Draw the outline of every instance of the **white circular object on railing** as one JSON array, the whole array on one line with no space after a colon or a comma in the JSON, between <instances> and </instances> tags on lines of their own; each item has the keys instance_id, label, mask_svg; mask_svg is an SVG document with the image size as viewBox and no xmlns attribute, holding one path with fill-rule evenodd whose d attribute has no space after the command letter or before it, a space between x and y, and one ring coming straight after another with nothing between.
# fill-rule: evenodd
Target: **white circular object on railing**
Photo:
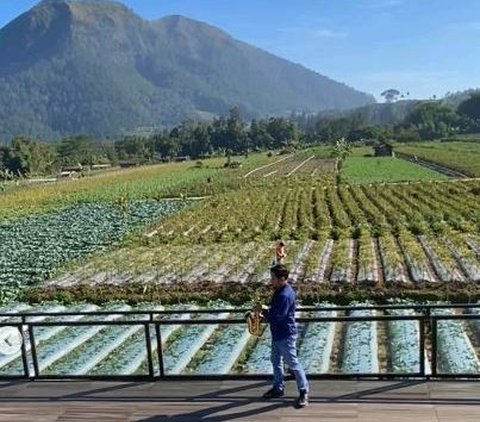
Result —
<instances>
[{"instance_id":1,"label":"white circular object on railing","mask_svg":"<svg viewBox=\"0 0 480 422\"><path fill-rule=\"evenodd\" d=\"M21 351L23 341L23 337L21 333L18 328L10 326L5 327L0 327L0 355L11 355Z\"/></svg>"}]
</instances>

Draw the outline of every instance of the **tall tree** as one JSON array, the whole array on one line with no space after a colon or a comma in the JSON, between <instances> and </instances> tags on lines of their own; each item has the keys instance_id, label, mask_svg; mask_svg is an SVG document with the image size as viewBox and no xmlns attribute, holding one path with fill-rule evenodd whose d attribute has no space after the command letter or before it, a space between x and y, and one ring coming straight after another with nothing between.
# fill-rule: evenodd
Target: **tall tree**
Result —
<instances>
[{"instance_id":1,"label":"tall tree","mask_svg":"<svg viewBox=\"0 0 480 422\"><path fill-rule=\"evenodd\" d=\"M422 139L434 139L446 136L453 132L458 122L458 116L457 114L451 105L441 101L420 102L407 116L404 127L413 126L418 130Z\"/></svg>"},{"instance_id":2,"label":"tall tree","mask_svg":"<svg viewBox=\"0 0 480 422\"><path fill-rule=\"evenodd\" d=\"M95 140L88 136L84 135L79 135L62 140L57 146L58 157L60 164L64 166L85 165L90 165L95 164L96 160L95 157L97 153Z\"/></svg>"},{"instance_id":3,"label":"tall tree","mask_svg":"<svg viewBox=\"0 0 480 422\"><path fill-rule=\"evenodd\" d=\"M6 158L5 167L14 173L24 175L40 175L54 170L55 152L53 145L34 141L28 138L18 137L13 140L11 148Z\"/></svg>"},{"instance_id":4,"label":"tall tree","mask_svg":"<svg viewBox=\"0 0 480 422\"><path fill-rule=\"evenodd\" d=\"M390 89L383 91L380 95L385 98L386 102L389 103L396 101L396 100L400 94L400 93L401 92L396 89Z\"/></svg>"},{"instance_id":5,"label":"tall tree","mask_svg":"<svg viewBox=\"0 0 480 422\"><path fill-rule=\"evenodd\" d=\"M246 126L244 121L243 121L239 107L235 107L230 109L228 118L227 119L226 138L227 136L227 148L239 153L246 152L248 149L248 139L246 131Z\"/></svg>"},{"instance_id":6,"label":"tall tree","mask_svg":"<svg viewBox=\"0 0 480 422\"><path fill-rule=\"evenodd\" d=\"M480 93L474 91L469 98L460 103L457 110L458 114L462 117L464 121L463 125L466 132L476 132L480 130Z\"/></svg>"}]
</instances>

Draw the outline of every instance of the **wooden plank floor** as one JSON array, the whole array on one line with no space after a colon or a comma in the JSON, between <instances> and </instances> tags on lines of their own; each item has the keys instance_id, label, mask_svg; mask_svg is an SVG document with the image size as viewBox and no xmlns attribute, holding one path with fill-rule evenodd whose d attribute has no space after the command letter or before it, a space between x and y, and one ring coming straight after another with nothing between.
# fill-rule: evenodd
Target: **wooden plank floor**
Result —
<instances>
[{"instance_id":1,"label":"wooden plank floor","mask_svg":"<svg viewBox=\"0 0 480 422\"><path fill-rule=\"evenodd\" d=\"M100 421L184 422L203 421L213 422L230 421L261 421L294 422L308 421L365 422L427 422L439 421L480 422L480 382L366 381L312 381L310 406L303 409L295 409L292 404L296 394L294 382L287 383L287 397L267 402L258 398L270 386L264 381L168 381L152 383L123 382L50 381L20 382L0 382L0 422Z\"/></svg>"}]
</instances>

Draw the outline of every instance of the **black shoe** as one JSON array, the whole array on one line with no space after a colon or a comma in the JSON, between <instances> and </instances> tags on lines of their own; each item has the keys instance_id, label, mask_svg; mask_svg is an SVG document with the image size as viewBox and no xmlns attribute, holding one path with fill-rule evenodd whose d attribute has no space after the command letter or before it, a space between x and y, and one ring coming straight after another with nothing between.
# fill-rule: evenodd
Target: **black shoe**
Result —
<instances>
[{"instance_id":1,"label":"black shoe","mask_svg":"<svg viewBox=\"0 0 480 422\"><path fill-rule=\"evenodd\" d=\"M308 405L308 393L304 392L300 392L300 394L295 403L296 407L298 408L302 408Z\"/></svg>"},{"instance_id":2,"label":"black shoe","mask_svg":"<svg viewBox=\"0 0 480 422\"><path fill-rule=\"evenodd\" d=\"M274 398L278 398L284 396L285 393L283 389L281 390L274 388L272 388L263 394L263 398L268 399Z\"/></svg>"}]
</instances>

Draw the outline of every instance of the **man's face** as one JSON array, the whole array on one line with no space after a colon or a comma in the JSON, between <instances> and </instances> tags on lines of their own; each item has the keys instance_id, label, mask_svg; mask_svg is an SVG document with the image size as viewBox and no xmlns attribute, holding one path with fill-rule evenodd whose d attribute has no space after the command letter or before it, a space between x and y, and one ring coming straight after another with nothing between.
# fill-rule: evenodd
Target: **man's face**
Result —
<instances>
[{"instance_id":1,"label":"man's face","mask_svg":"<svg viewBox=\"0 0 480 422\"><path fill-rule=\"evenodd\" d=\"M274 275L275 274L271 273L271 285L272 285L274 289L278 289L282 284L282 280Z\"/></svg>"}]
</instances>

